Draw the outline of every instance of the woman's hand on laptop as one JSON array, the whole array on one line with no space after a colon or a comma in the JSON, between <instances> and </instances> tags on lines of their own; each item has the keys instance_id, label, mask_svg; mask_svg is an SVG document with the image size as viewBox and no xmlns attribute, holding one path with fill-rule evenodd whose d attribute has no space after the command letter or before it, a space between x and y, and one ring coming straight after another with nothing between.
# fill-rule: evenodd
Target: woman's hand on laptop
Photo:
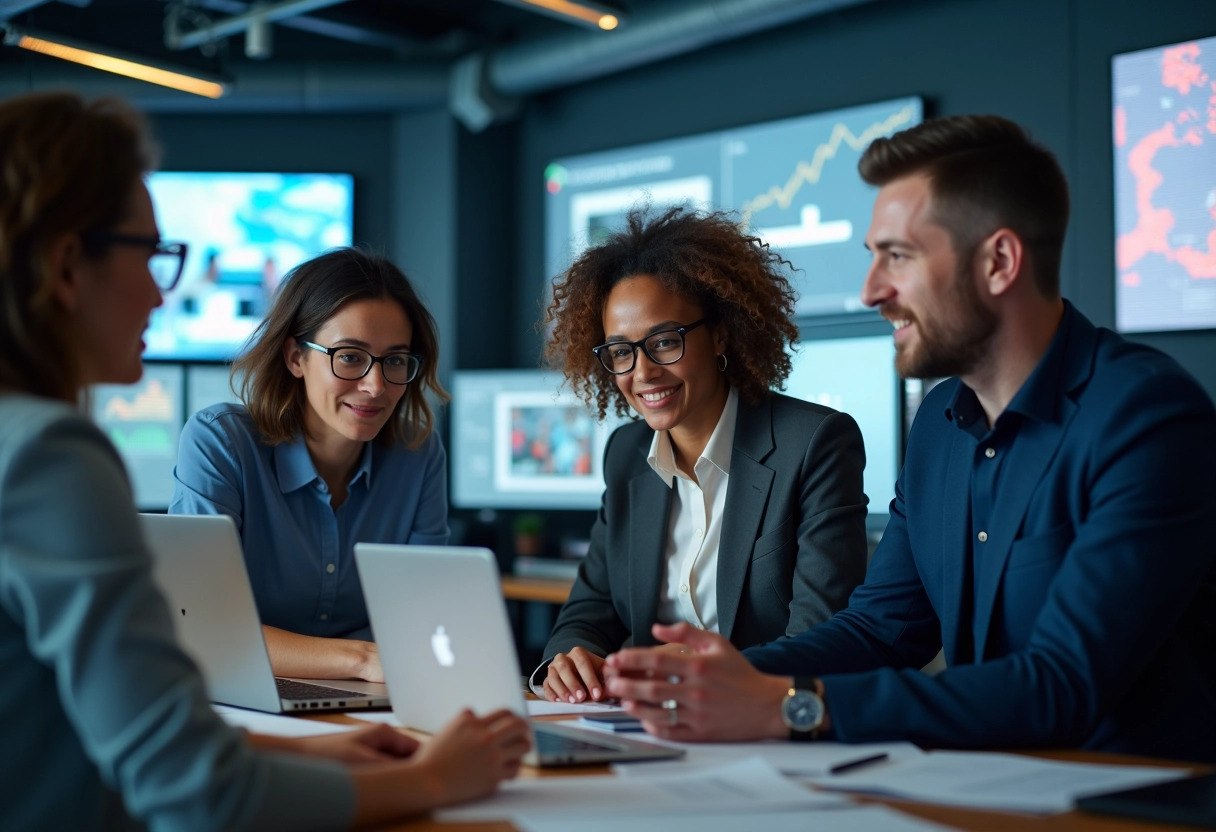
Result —
<instances>
[{"instance_id":1,"label":"woman's hand on laptop","mask_svg":"<svg viewBox=\"0 0 1216 832\"><path fill-rule=\"evenodd\" d=\"M526 720L504 708L479 718L467 709L461 712L417 751L411 763L431 786L436 806L451 804L488 795L494 791L502 780L513 778L519 771L522 756L531 748L531 734Z\"/></svg>"},{"instance_id":2,"label":"woman's hand on laptop","mask_svg":"<svg viewBox=\"0 0 1216 832\"><path fill-rule=\"evenodd\" d=\"M602 671L605 659L577 645L568 653L557 653L550 662L543 688L546 697L549 701L575 703L590 701L600 701L608 698Z\"/></svg>"}]
</instances>

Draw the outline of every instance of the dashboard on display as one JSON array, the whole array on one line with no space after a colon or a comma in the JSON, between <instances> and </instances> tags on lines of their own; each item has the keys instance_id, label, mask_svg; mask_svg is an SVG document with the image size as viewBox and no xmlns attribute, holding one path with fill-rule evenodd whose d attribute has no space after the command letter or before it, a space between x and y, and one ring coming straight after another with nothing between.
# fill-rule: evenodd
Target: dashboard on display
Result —
<instances>
[{"instance_id":1,"label":"dashboard on display","mask_svg":"<svg viewBox=\"0 0 1216 832\"><path fill-rule=\"evenodd\" d=\"M145 358L156 360L230 361L263 318L278 283L290 269L330 248L350 245L352 239L353 179L349 174L292 173L154 172L147 178L163 239L188 243L187 257L179 284L152 315L146 338Z\"/></svg>"},{"instance_id":2,"label":"dashboard on display","mask_svg":"<svg viewBox=\"0 0 1216 832\"><path fill-rule=\"evenodd\" d=\"M869 142L918 123L922 117L922 99L912 97L679 139L556 160L546 168L546 268L550 279L558 275L583 251L622 227L625 215L635 206L648 204L655 211L676 205L738 212L742 227L764 239L796 267L793 282L799 296L797 315L810 316L866 313L858 297L868 266L868 255L861 243L870 220L875 191L858 177L857 161Z\"/></svg>"},{"instance_id":3,"label":"dashboard on display","mask_svg":"<svg viewBox=\"0 0 1216 832\"><path fill-rule=\"evenodd\" d=\"M237 400L229 387L229 367L221 365L184 365L179 363L145 364L143 378L135 385L97 385L91 389L91 410L94 421L117 448L131 479L135 502L140 510L155 511L168 509L174 487L173 470L176 463L181 430L188 418L200 408L216 403Z\"/></svg>"},{"instance_id":4,"label":"dashboard on display","mask_svg":"<svg viewBox=\"0 0 1216 832\"><path fill-rule=\"evenodd\" d=\"M885 527L901 462L903 397L901 383L894 369L895 350L891 334L886 334L801 341L791 355L792 369L784 391L786 395L827 406L852 416L861 430L865 447L864 489L869 499L869 527Z\"/></svg>"},{"instance_id":5,"label":"dashboard on display","mask_svg":"<svg viewBox=\"0 0 1216 832\"><path fill-rule=\"evenodd\" d=\"M449 452L451 459L451 502L456 508L483 509L598 509L604 487L602 457L608 434L627 420L611 416L603 422L567 389L560 389L561 375L529 370L487 370L453 372Z\"/></svg>"},{"instance_id":6,"label":"dashboard on display","mask_svg":"<svg viewBox=\"0 0 1216 832\"><path fill-rule=\"evenodd\" d=\"M1216 36L1113 57L1112 80L1116 247L1116 324L1121 332L1141 332L1216 328Z\"/></svg>"}]
</instances>

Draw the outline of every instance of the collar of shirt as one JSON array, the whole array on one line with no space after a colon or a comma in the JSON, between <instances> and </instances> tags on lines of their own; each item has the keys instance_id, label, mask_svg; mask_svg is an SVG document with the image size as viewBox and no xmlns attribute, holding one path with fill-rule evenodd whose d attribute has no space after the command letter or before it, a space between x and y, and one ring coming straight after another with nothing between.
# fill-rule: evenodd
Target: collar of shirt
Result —
<instances>
[{"instance_id":1,"label":"collar of shirt","mask_svg":"<svg viewBox=\"0 0 1216 832\"><path fill-rule=\"evenodd\" d=\"M304 487L318 480L319 476L303 438L290 442L281 443L274 448L274 456L277 481L281 492L286 494ZM369 487L372 468L373 442L365 442L360 462L349 484L353 484L365 476Z\"/></svg>"},{"instance_id":2,"label":"collar of shirt","mask_svg":"<svg viewBox=\"0 0 1216 832\"><path fill-rule=\"evenodd\" d=\"M732 386L717 424L704 450L694 467L695 472L701 467L703 461L710 463L719 469L725 476L729 474L738 406L738 395ZM673 449L668 431L656 431L646 461L669 488L673 485L674 477L678 475Z\"/></svg>"},{"instance_id":3,"label":"collar of shirt","mask_svg":"<svg viewBox=\"0 0 1216 832\"><path fill-rule=\"evenodd\" d=\"M1060 324L1047 349L1030 375L998 418L996 428L1010 413L1041 421L1057 421L1060 412L1061 398L1065 392L1061 387L1073 319L1079 314L1069 302L1065 301L1065 309ZM961 382L945 411L945 417L960 429L981 437L988 432L982 408L974 392Z\"/></svg>"}]
</instances>

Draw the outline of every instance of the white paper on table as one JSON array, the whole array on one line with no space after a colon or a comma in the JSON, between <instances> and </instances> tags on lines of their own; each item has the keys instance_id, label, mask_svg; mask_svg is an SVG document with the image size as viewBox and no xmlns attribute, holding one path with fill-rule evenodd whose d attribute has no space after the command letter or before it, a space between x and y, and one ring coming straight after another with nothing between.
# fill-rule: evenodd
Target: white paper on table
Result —
<instances>
[{"instance_id":1,"label":"white paper on table","mask_svg":"<svg viewBox=\"0 0 1216 832\"><path fill-rule=\"evenodd\" d=\"M841 796L815 792L790 781L762 760L753 758L730 765L692 771L677 775L657 775L652 778L621 778L602 776L581 776L542 778L508 781L495 795L473 804L436 811L435 818L442 821L465 822L510 819L520 814L536 815L557 812L564 817L610 815L615 817L712 811L726 813L752 813L770 810L848 806L849 801Z\"/></svg>"},{"instance_id":2,"label":"white paper on table","mask_svg":"<svg viewBox=\"0 0 1216 832\"><path fill-rule=\"evenodd\" d=\"M345 712L343 715L356 719L368 722L389 724L395 727L404 727L397 719L395 714L391 711L356 711L354 712Z\"/></svg>"},{"instance_id":3,"label":"white paper on table","mask_svg":"<svg viewBox=\"0 0 1216 832\"><path fill-rule=\"evenodd\" d=\"M854 807L850 805L828 811L818 810L763 811L748 813L746 827L752 829L789 829L801 832L948 832L949 828L909 816L881 806ZM683 812L677 815L632 816L623 822L619 816L586 818L568 815L522 813L513 817L513 824L523 832L737 832L742 827L738 814L692 814Z\"/></svg>"},{"instance_id":4,"label":"white paper on table","mask_svg":"<svg viewBox=\"0 0 1216 832\"><path fill-rule=\"evenodd\" d=\"M893 766L859 770L816 782L823 788L880 793L912 800L994 810L1034 813L1051 813L1069 811L1077 798L1091 794L1152 784L1186 776L1189 770L1058 761L1013 754L982 752L929 752L922 757Z\"/></svg>"},{"instance_id":5,"label":"white paper on table","mask_svg":"<svg viewBox=\"0 0 1216 832\"><path fill-rule=\"evenodd\" d=\"M579 704L573 704L557 702L552 702L545 700L530 700L526 703L528 716L543 716L594 713L602 713L623 712L618 704L589 703Z\"/></svg>"},{"instance_id":6,"label":"white paper on table","mask_svg":"<svg viewBox=\"0 0 1216 832\"><path fill-rule=\"evenodd\" d=\"M844 772L835 769L895 763L921 757L925 753L913 744L904 742L849 744L830 742L798 743L781 740L754 742L716 743L678 743L663 739L664 745L673 745L686 751L685 756L678 760L653 762L621 762L612 764L613 771L622 777L651 776L656 773L686 771L691 768L721 765L756 755L784 774L817 782L821 778L838 776ZM650 736L630 733L631 739L654 740Z\"/></svg>"},{"instance_id":7,"label":"white paper on table","mask_svg":"<svg viewBox=\"0 0 1216 832\"><path fill-rule=\"evenodd\" d=\"M213 709L227 724L256 733L286 737L299 737L344 732L356 729L361 726L339 724L266 713L228 706L213 704Z\"/></svg>"}]
</instances>

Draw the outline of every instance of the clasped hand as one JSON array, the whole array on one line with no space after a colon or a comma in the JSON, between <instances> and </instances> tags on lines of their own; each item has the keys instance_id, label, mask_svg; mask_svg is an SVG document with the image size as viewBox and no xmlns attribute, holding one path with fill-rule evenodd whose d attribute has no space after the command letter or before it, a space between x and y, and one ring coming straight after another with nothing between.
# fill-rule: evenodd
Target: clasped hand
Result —
<instances>
[{"instance_id":1,"label":"clasped hand","mask_svg":"<svg viewBox=\"0 0 1216 832\"><path fill-rule=\"evenodd\" d=\"M789 686L789 680L760 673L722 636L683 623L670 626L656 624L651 631L658 640L667 643L661 648L629 648L611 655L602 663L607 694L619 697L625 710L640 719L649 734L676 741L726 741L784 737L787 733L780 719L780 706Z\"/></svg>"}]
</instances>

